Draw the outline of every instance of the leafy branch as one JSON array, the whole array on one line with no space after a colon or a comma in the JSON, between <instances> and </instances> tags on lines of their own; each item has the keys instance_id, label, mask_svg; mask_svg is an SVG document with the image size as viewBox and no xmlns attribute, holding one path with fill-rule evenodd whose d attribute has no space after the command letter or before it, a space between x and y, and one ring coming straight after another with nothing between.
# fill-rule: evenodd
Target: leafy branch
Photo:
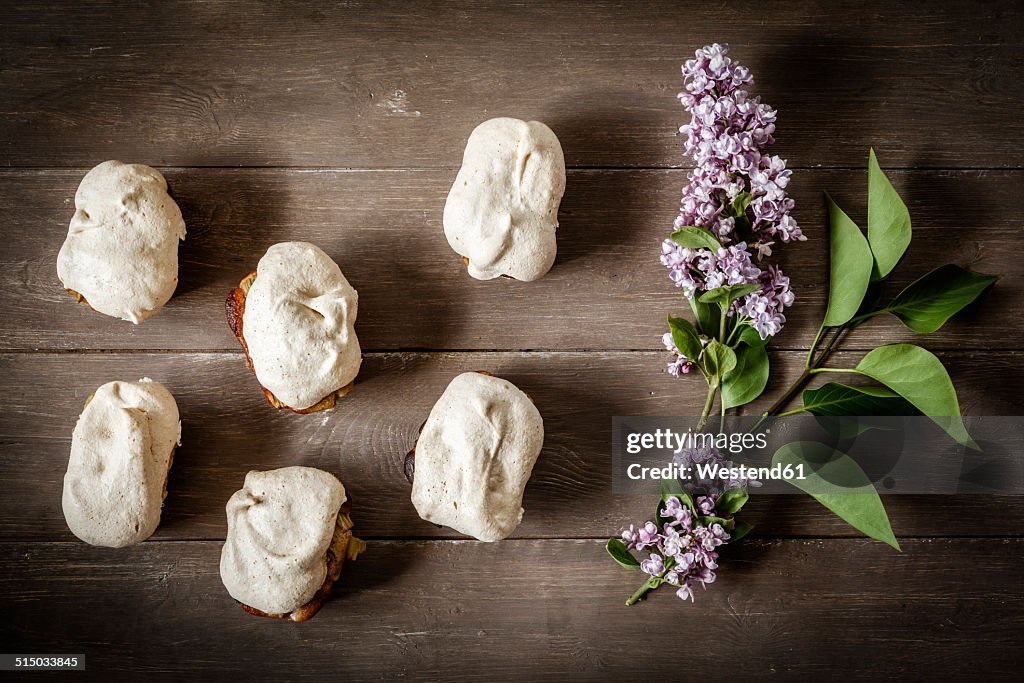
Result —
<instances>
[{"instance_id":1,"label":"leafy branch","mask_svg":"<svg viewBox=\"0 0 1024 683\"><path fill-rule=\"evenodd\" d=\"M883 345L869 352L853 367L834 367L826 363L844 339L861 325L882 314L893 315L914 333L933 333L995 283L1001 276L980 274L953 264L942 265L911 283L885 304L878 303L881 287L900 263L912 239L911 219L906 206L880 167L873 149L869 153L867 234L826 194L830 229L829 298L825 315L806 356L803 371L763 414L784 416L802 413L833 416L922 414L932 419L956 441L969 448L978 448L964 426L954 385L941 360L921 346L903 343ZM749 403L763 392L768 376L767 343L733 310L732 301L750 292L752 285L735 285L708 290L691 301L697 324L678 318L670 318L673 340L681 353L694 361L710 387L697 429L704 429L719 391L721 412ZM837 492L823 493L817 479L812 485L791 480L861 532L898 548L881 500L873 488L856 491L839 500ZM823 461L817 445L800 442L782 447L774 458L795 464L803 461L816 474L841 466L855 481L868 480L856 462L840 452ZM697 227L685 227L672 234L673 241L692 248L719 248L712 233ZM875 382L858 386L829 382L815 389L804 389L814 376L827 373L855 375ZM785 410L801 390L801 406Z\"/></svg>"},{"instance_id":2,"label":"leafy branch","mask_svg":"<svg viewBox=\"0 0 1024 683\"><path fill-rule=\"evenodd\" d=\"M699 169L688 177L674 234L662 247L662 260L676 285L683 288L693 312L693 321L670 316L666 346L676 353L668 369L674 376L698 369L708 388L696 430L704 430L718 400L720 415L751 402L763 394L770 371L766 345L785 323L784 311L794 302L789 280L775 264L759 269L750 258L770 255L774 244L802 241L806 238L791 215L793 203L786 190L791 174L782 158L766 153L774 138L775 111L759 102L755 110L737 103L751 102L744 87L753 81L750 71L728 56L729 46L715 43L700 48L682 67L684 91L679 98L692 117L683 128L686 151ZM878 305L882 285L901 261L912 239L910 213L870 151L866 233L827 195L830 230L829 303L798 378L763 415L928 415L959 443L977 448L965 429L953 383L938 357L914 344L888 344L869 351L854 367L834 367L827 362L849 333L881 314L893 315L918 334L933 333L998 279L951 265L942 266L912 283L884 305ZM714 582L718 546L741 539L752 527L732 518L747 499L747 480L735 479L722 486L690 485L695 498L679 490L664 491L655 518L637 529L632 526L605 546L620 565L644 573L647 578L626 603L631 605L660 584L675 586L680 599L693 599L692 586ZM801 480L784 476L862 533L900 549L880 498L861 468L852 458L821 443L798 441L777 449L772 464L801 473ZM832 381L811 390L805 385L817 374L853 374L872 381L862 387ZM800 391L802 406L786 410ZM638 560L633 552L648 552L648 559ZM713 449L711 455L729 463ZM727 247L718 236L729 237Z\"/></svg>"},{"instance_id":3,"label":"leafy branch","mask_svg":"<svg viewBox=\"0 0 1024 683\"><path fill-rule=\"evenodd\" d=\"M802 407L792 411L780 412L813 375L826 372L845 372L873 379L918 411L938 421L960 444L973 445L963 425L953 384L940 360L924 348L911 344L890 344L872 350L854 368L835 368L824 365L842 338L865 322L881 314L892 314L913 331L926 334L940 329L947 320L968 305L1001 276L979 274L952 264L943 265L911 283L885 305L877 305L879 283L890 276L911 242L911 222L908 209L879 166L873 149L869 157L868 236L826 195L830 221L830 276L828 309L807 355L804 370L793 384L764 414L820 413L813 395L804 394ZM857 412L841 412L845 415L870 414L894 409L893 396L875 391L849 400L836 405L856 408Z\"/></svg>"}]
</instances>

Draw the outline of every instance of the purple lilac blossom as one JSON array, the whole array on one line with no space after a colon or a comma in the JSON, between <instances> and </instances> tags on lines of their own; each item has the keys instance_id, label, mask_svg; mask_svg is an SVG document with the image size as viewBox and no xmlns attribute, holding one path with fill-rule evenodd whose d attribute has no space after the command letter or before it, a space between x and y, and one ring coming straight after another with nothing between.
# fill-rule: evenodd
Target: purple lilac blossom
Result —
<instances>
[{"instance_id":1,"label":"purple lilac blossom","mask_svg":"<svg viewBox=\"0 0 1024 683\"><path fill-rule=\"evenodd\" d=\"M737 309L739 313L750 318L750 323L758 332L762 340L777 334L785 323L784 309L793 303L795 296L790 287L790 280L777 266L769 265L757 278L761 288L749 294L740 301Z\"/></svg>"},{"instance_id":2,"label":"purple lilac blossom","mask_svg":"<svg viewBox=\"0 0 1024 683\"><path fill-rule=\"evenodd\" d=\"M785 322L784 309L792 304L794 298L789 281L774 265L762 270L750 259L753 253L758 260L770 255L774 243L806 240L791 213L794 203L786 191L791 175L783 158L764 152L774 141L776 111L761 103L759 97L750 97L743 87L754 83L750 71L728 57L728 45L714 44L701 48L682 68L685 91L678 96L691 115L691 121L679 129L686 138L685 150L697 166L689 173L675 227L696 226L710 230L726 246L718 250L685 248L665 239L660 260L668 269L671 280L689 298L726 284L761 284L761 288L738 300L731 314L739 313L765 339L778 333ZM733 202L748 192L750 205L743 211L734 210ZM677 361L669 365L669 372L677 376L683 371ZM744 239L737 234L738 223L743 224Z\"/></svg>"},{"instance_id":3,"label":"purple lilac blossom","mask_svg":"<svg viewBox=\"0 0 1024 683\"><path fill-rule=\"evenodd\" d=\"M684 490L691 494L700 495L696 502L700 509L708 503L702 501L717 499L725 491L736 488L753 488L761 486L761 482L753 478L731 478L723 479L716 477L700 478L700 470L697 465L718 464L720 469L729 470L736 467L736 463L723 457L715 446L702 444L691 447L685 446L676 451L672 461L682 469L692 473L691 477L682 483Z\"/></svg>"},{"instance_id":4,"label":"purple lilac blossom","mask_svg":"<svg viewBox=\"0 0 1024 683\"><path fill-rule=\"evenodd\" d=\"M701 514L706 515L711 515L715 507L715 502L713 498L709 496L699 496L695 502L696 505Z\"/></svg>"},{"instance_id":5,"label":"purple lilac blossom","mask_svg":"<svg viewBox=\"0 0 1024 683\"><path fill-rule=\"evenodd\" d=\"M729 46L715 43L696 51L695 58L686 62L682 68L685 91L679 94L680 101L691 114L691 121L679 129L686 138L685 153L693 158L696 168L689 175L690 184L684 189L681 211L675 226L694 225L706 228L728 241L734 225L723 213L742 192L751 194L752 233L769 241L776 238L784 242L803 239L803 235L789 214L793 205L785 190L791 175L782 158L764 152L774 141L776 112L742 88L755 82L749 70L728 57ZM725 226L716 225L720 221L726 221Z\"/></svg>"},{"instance_id":6,"label":"purple lilac blossom","mask_svg":"<svg viewBox=\"0 0 1024 683\"><path fill-rule=\"evenodd\" d=\"M641 561L641 570L652 576L660 576L664 571L664 558L661 554L651 553L649 559Z\"/></svg>"},{"instance_id":7,"label":"purple lilac blossom","mask_svg":"<svg viewBox=\"0 0 1024 683\"><path fill-rule=\"evenodd\" d=\"M655 523L648 521L636 532L636 539L633 544L638 549L643 549L647 547L656 545L659 537L658 535L659 529Z\"/></svg>"},{"instance_id":8,"label":"purple lilac blossom","mask_svg":"<svg viewBox=\"0 0 1024 683\"><path fill-rule=\"evenodd\" d=\"M692 586L699 583L703 588L716 580L718 554L716 549L729 541L730 535L721 524L716 522L706 526L698 523L690 508L682 503L678 497L672 496L667 499L661 514L662 520L660 530L655 523L647 521L638 532L632 525L621 535L629 550L653 549L648 558L641 561L641 570L652 577L662 578L665 582L678 587L676 595L684 600L693 598ZM707 496L702 498L700 508L702 515L715 515L714 498ZM655 528L659 532L641 541L641 531Z\"/></svg>"}]
</instances>

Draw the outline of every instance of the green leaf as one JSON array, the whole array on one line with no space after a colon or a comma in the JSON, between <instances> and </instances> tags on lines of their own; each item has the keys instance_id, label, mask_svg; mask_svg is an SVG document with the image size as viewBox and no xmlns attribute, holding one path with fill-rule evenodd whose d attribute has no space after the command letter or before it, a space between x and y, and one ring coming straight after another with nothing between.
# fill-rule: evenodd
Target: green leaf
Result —
<instances>
[{"instance_id":1,"label":"green leaf","mask_svg":"<svg viewBox=\"0 0 1024 683\"><path fill-rule=\"evenodd\" d=\"M727 374L736 367L737 361L735 352L729 347L716 340L712 339L704 349L703 360L704 365L709 377L713 378L712 384L719 382Z\"/></svg>"},{"instance_id":2,"label":"green leaf","mask_svg":"<svg viewBox=\"0 0 1024 683\"><path fill-rule=\"evenodd\" d=\"M696 360L703 349L699 334L691 322L682 318L676 318L669 316L668 321L673 341L679 351L690 360Z\"/></svg>"},{"instance_id":3,"label":"green leaf","mask_svg":"<svg viewBox=\"0 0 1024 683\"><path fill-rule=\"evenodd\" d=\"M913 344L892 344L880 347L868 353L856 366L856 371L885 385L900 395L933 420L958 442L974 449L978 448L966 430L961 415L955 390L948 373L938 358L927 350Z\"/></svg>"},{"instance_id":4,"label":"green leaf","mask_svg":"<svg viewBox=\"0 0 1024 683\"><path fill-rule=\"evenodd\" d=\"M746 295L760 287L756 282L751 284L733 285L728 285L715 288L707 291L698 298L702 303L713 304L717 304L724 309L736 299Z\"/></svg>"},{"instance_id":5,"label":"green leaf","mask_svg":"<svg viewBox=\"0 0 1024 683\"><path fill-rule=\"evenodd\" d=\"M767 383L769 372L769 361L767 353L763 346L756 346L740 345L735 349L736 361L736 367L723 378L722 385L722 401L725 410L743 405L757 398L764 390Z\"/></svg>"},{"instance_id":6,"label":"green leaf","mask_svg":"<svg viewBox=\"0 0 1024 683\"><path fill-rule=\"evenodd\" d=\"M951 317L973 301L987 288L998 280L1001 276L979 274L953 264L947 264L932 271L909 285L883 310L896 316L911 330L921 333L930 333L936 331Z\"/></svg>"},{"instance_id":7,"label":"green leaf","mask_svg":"<svg viewBox=\"0 0 1024 683\"><path fill-rule=\"evenodd\" d=\"M730 215L737 217L744 216L752 201L752 194L749 192L742 192L730 203Z\"/></svg>"},{"instance_id":8,"label":"green leaf","mask_svg":"<svg viewBox=\"0 0 1024 683\"><path fill-rule=\"evenodd\" d=\"M721 311L718 306L702 303L695 297L688 299L697 321L698 330L706 336L710 337L714 337L718 335L719 331Z\"/></svg>"},{"instance_id":9,"label":"green leaf","mask_svg":"<svg viewBox=\"0 0 1024 683\"><path fill-rule=\"evenodd\" d=\"M745 537L754 527L754 525L743 521L741 521L736 523L734 530L730 534L730 538L729 543L734 543Z\"/></svg>"},{"instance_id":10,"label":"green leaf","mask_svg":"<svg viewBox=\"0 0 1024 683\"><path fill-rule=\"evenodd\" d=\"M826 327L836 327L845 324L857 313L868 287L871 277L874 262L870 246L860 229L826 193L830 223L830 278L828 306L824 322Z\"/></svg>"},{"instance_id":11,"label":"green leaf","mask_svg":"<svg viewBox=\"0 0 1024 683\"><path fill-rule=\"evenodd\" d=\"M872 148L869 154L868 187L868 238L875 262L872 279L876 281L886 278L903 256L911 240L911 222L908 209L880 167Z\"/></svg>"},{"instance_id":12,"label":"green leaf","mask_svg":"<svg viewBox=\"0 0 1024 683\"><path fill-rule=\"evenodd\" d=\"M622 540L618 538L613 538L608 541L606 545L606 549L609 555L621 566L628 569L640 570L640 563L628 550Z\"/></svg>"},{"instance_id":13,"label":"green leaf","mask_svg":"<svg viewBox=\"0 0 1024 683\"><path fill-rule=\"evenodd\" d=\"M726 491L719 496L715 502L715 507L718 512L731 515L737 513L749 499L749 495L745 488L734 488Z\"/></svg>"},{"instance_id":14,"label":"green leaf","mask_svg":"<svg viewBox=\"0 0 1024 683\"><path fill-rule=\"evenodd\" d=\"M805 441L799 441L782 446L773 456L772 465L793 466L803 465L804 479L790 478L787 482L810 495L856 529L872 538L886 543L895 549L900 550L880 497L859 465L849 456L822 443Z\"/></svg>"},{"instance_id":15,"label":"green leaf","mask_svg":"<svg viewBox=\"0 0 1024 683\"><path fill-rule=\"evenodd\" d=\"M697 516L697 523L702 526L709 527L713 524L717 523L727 530L731 530L734 526L734 521L718 516Z\"/></svg>"},{"instance_id":16,"label":"green leaf","mask_svg":"<svg viewBox=\"0 0 1024 683\"><path fill-rule=\"evenodd\" d=\"M749 325L744 325L740 333L739 338L740 343L750 346L766 346L772 337L763 340L756 329Z\"/></svg>"},{"instance_id":17,"label":"green leaf","mask_svg":"<svg viewBox=\"0 0 1024 683\"><path fill-rule=\"evenodd\" d=\"M686 226L680 228L672 233L671 238L675 243L681 246L694 249L708 249L715 253L721 247L720 243L711 232L703 228L692 226Z\"/></svg>"},{"instance_id":18,"label":"green leaf","mask_svg":"<svg viewBox=\"0 0 1024 683\"><path fill-rule=\"evenodd\" d=\"M852 321L847 324L847 328L850 330L854 329L870 318L874 312L879 300L882 285L879 283L871 283L868 288L860 307Z\"/></svg>"},{"instance_id":19,"label":"green leaf","mask_svg":"<svg viewBox=\"0 0 1024 683\"><path fill-rule=\"evenodd\" d=\"M912 415L918 412L914 406L894 391L886 387L863 386L855 387L833 382L829 382L816 389L809 389L803 392L804 410L817 416L889 416Z\"/></svg>"}]
</instances>

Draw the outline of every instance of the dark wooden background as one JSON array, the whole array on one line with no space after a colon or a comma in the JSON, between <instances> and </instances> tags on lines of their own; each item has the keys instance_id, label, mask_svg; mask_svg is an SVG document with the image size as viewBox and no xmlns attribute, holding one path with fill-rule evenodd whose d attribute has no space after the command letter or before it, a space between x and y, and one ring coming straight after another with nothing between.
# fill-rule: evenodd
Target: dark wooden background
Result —
<instances>
[{"instance_id":1,"label":"dark wooden background","mask_svg":"<svg viewBox=\"0 0 1024 683\"><path fill-rule=\"evenodd\" d=\"M823 311L826 245L822 192L828 190L858 219L864 212L866 154L872 144L911 209L916 237L894 288L947 261L1007 275L980 303L925 341L948 364L967 415L1019 414L1024 371L1020 201L1024 187L1024 11L1014 0L977 3L801 2L784 3L495 3L5 2L0 9L0 603L0 651L85 653L91 675L310 678L682 678L815 677L837 671L850 678L1010 677L1021 667L1024 500L893 496L886 500L904 553L862 539L808 498L756 498L748 507L757 535L724 553L719 581L691 606L662 590L637 607L622 606L639 581L605 557L602 540L650 514L651 499L616 497L610 491L610 416L695 414L704 398L700 381L668 378L660 339L666 314L687 309L656 257L674 216L687 165L675 130L687 117L677 101L680 63L706 42L725 41L758 78L754 91L780 110L776 151L795 169L791 187L809 242L779 250L798 296L786 330L773 342L774 392L794 375ZM366 353L356 392L332 412L299 417L268 408L223 318L221 300L271 243L290 239L313 240L337 260L361 295L358 332ZM454 373L488 368L531 392L545 418L548 440L525 496L526 518L512 539L489 546L421 522L410 503L401 463L430 407ZM336 596L313 621L299 625L249 617L227 595L217 574L226 500L251 468L315 465L340 475L351 494L358 534L371 541L367 554L346 568ZM445 242L440 222L445 197L472 127L498 114L540 119L560 136L569 170L555 268L539 283L473 281ZM163 169L188 224L178 292L159 316L138 327L87 312L61 289L54 269L79 180L88 168L111 157ZM152 539L130 550L95 549L76 540L65 526L59 503L71 432L85 397L102 382L145 376L167 383L181 407L184 430L160 527ZM849 338L850 363L877 342L917 338L890 319L877 319Z\"/></svg>"}]
</instances>

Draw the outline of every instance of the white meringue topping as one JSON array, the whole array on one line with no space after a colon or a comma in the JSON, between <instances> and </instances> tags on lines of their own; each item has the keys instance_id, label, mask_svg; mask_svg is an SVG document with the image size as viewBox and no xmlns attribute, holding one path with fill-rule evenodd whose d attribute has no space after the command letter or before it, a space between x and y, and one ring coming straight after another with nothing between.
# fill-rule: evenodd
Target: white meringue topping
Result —
<instances>
[{"instance_id":1,"label":"white meringue topping","mask_svg":"<svg viewBox=\"0 0 1024 683\"><path fill-rule=\"evenodd\" d=\"M324 582L327 574L327 554L337 522L339 511L346 498L345 488L336 477L319 469L297 466L267 471L251 471L246 475L244 487L232 495L226 506L228 530L220 561L221 578L230 595L241 603L271 614L287 614L311 600Z\"/></svg>"},{"instance_id":2,"label":"white meringue topping","mask_svg":"<svg viewBox=\"0 0 1024 683\"><path fill-rule=\"evenodd\" d=\"M186 229L179 208L167 192L167 184L161 173L145 165L108 161L95 167L83 178L75 196L76 211L70 223L68 235L59 252L57 262L58 275L65 288L78 292L95 311L138 324L158 311L174 293L178 280L178 242L185 239Z\"/></svg>"},{"instance_id":3,"label":"white meringue topping","mask_svg":"<svg viewBox=\"0 0 1024 683\"><path fill-rule=\"evenodd\" d=\"M246 295L243 318L243 335L258 381L282 402L292 408L301 410L312 406L354 380L361 365L361 351L354 327L357 314L358 295L335 262L315 245L302 242L286 242L273 245L259 261L256 277Z\"/></svg>"},{"instance_id":4,"label":"white meringue topping","mask_svg":"<svg viewBox=\"0 0 1024 683\"><path fill-rule=\"evenodd\" d=\"M64 481L62 505L68 526L78 538L93 545L121 547L138 543L149 537L159 525L168 472L173 450L180 440L179 413L173 397L163 385L145 378L137 382L110 382L99 387L83 411L73 431L71 453Z\"/></svg>"},{"instance_id":5,"label":"white meringue topping","mask_svg":"<svg viewBox=\"0 0 1024 683\"><path fill-rule=\"evenodd\" d=\"M443 215L444 232L454 251L469 259L469 273L473 278L485 280L507 275L518 280L529 281L538 279L550 269L555 259L558 207L565 188L565 165L561 147L555 134L545 124L535 121L527 122L513 118L496 118L481 123L471 134L464 153L463 162L448 196Z\"/></svg>"},{"instance_id":6,"label":"white meringue topping","mask_svg":"<svg viewBox=\"0 0 1024 683\"><path fill-rule=\"evenodd\" d=\"M532 401L514 385L506 380L474 372L458 375L449 385L432 409L416 444L412 501L422 519L444 525L483 541L497 541L510 535L520 523L523 514L522 499L525 487L542 447L544 435L542 418Z\"/></svg>"}]
</instances>

